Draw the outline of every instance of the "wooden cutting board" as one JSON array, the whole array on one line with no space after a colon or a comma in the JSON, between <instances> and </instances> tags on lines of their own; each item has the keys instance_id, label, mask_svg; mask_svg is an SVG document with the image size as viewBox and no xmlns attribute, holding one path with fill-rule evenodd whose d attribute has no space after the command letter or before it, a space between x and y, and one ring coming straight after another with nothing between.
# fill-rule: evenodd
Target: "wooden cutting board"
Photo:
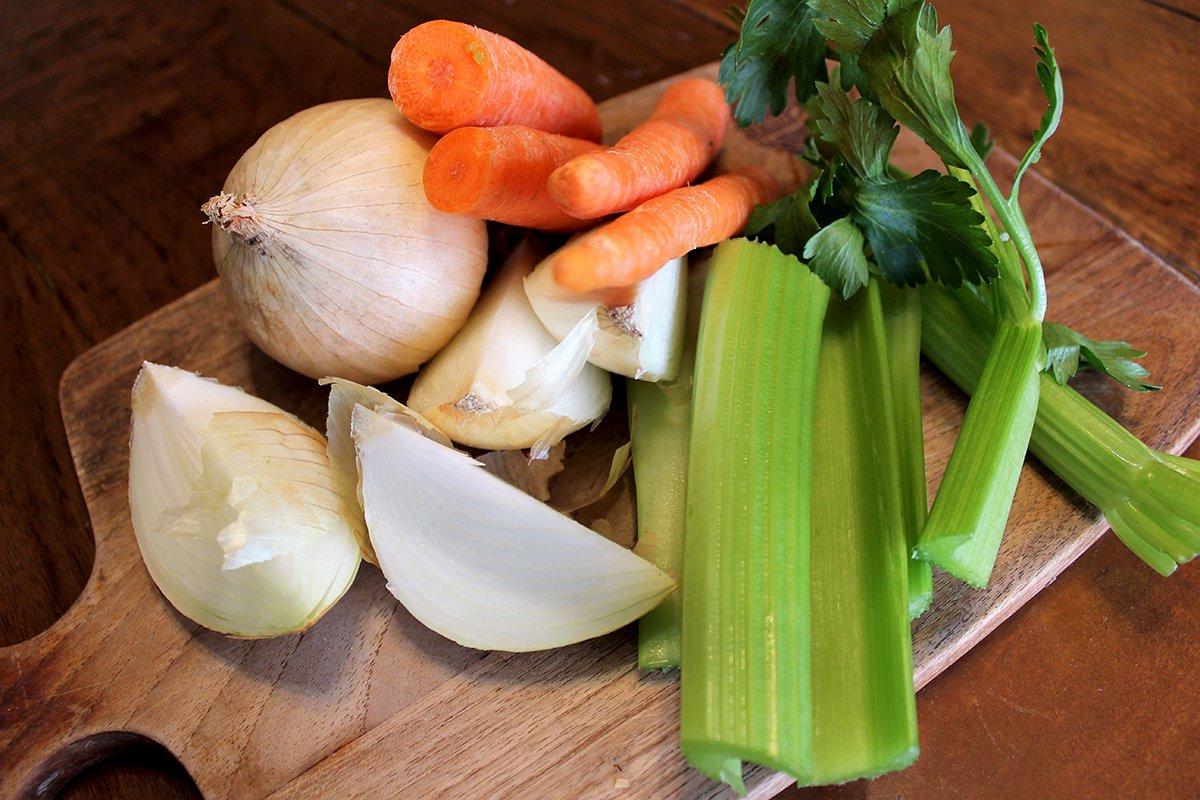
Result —
<instances>
[{"instance_id":1,"label":"wooden cutting board","mask_svg":"<svg viewBox=\"0 0 1200 800\"><path fill-rule=\"evenodd\" d=\"M256 642L231 640L199 628L175 612L157 592L139 558L126 503L129 388L142 359L177 365L245 388L320 425L325 391L268 360L240 334L215 282L198 289L79 357L65 373L61 387L62 413L97 543L92 578L73 607L50 629L30 641L0 650L0 796L50 796L81 767L142 736L160 742L179 758L207 798L303 797L626 798L722 797L731 794L684 765L677 748L677 675L640 675L635 668L635 638L631 628L562 650L518 655L466 650L423 628L387 593L379 570L365 564L351 592L307 634ZM1200 429L1200 296L1196 288L1131 239L1037 175L1027 180L1022 197L1049 274L1052 316L1102 338L1127 338L1151 352L1145 363L1167 388L1157 395L1133 395L1104 382L1080 380L1081 388L1153 446L1179 453ZM914 628L916 684L926 684L1056 576L1107 528L1096 512L1035 463L1026 467L991 586L979 592L938 576L933 607ZM964 398L940 376L928 371L923 380L930 482L936 486L961 417ZM797 115L785 115L752 135L732 131L723 161L763 163L784 178L796 163L763 142L797 141L803 130ZM645 116L664 84L655 84L603 104L606 129L616 134ZM789 782L782 776L757 768L747 777L752 797L767 798ZM630 493L623 491L604 514L610 521L631 518ZM898 161L913 169L929 157L904 139ZM604 450L575 439L570 446L576 460ZM1011 169L1012 158L997 152L992 163Z\"/></svg>"}]
</instances>

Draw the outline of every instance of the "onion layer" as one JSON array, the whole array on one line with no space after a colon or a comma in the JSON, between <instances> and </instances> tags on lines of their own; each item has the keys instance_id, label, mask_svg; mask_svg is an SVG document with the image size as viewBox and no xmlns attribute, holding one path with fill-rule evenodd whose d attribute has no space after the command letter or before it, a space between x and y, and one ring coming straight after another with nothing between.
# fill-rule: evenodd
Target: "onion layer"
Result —
<instances>
[{"instance_id":1,"label":"onion layer","mask_svg":"<svg viewBox=\"0 0 1200 800\"><path fill-rule=\"evenodd\" d=\"M611 382L606 372L587 362L599 328L594 314L582 314L559 343L536 317L522 286L538 255L528 239L516 249L486 292L464 328L417 376L407 403L457 443L487 450L531 448L538 459L566 435L602 417L611 402Z\"/></svg>"},{"instance_id":2,"label":"onion layer","mask_svg":"<svg viewBox=\"0 0 1200 800\"><path fill-rule=\"evenodd\" d=\"M358 537L366 534L353 520L353 498L343 497L334 479L320 434L278 407L235 389L175 368L146 363L134 384L129 484L130 513L141 553L152 578L169 601L185 616L212 630L243 638L274 636L306 629L328 610L351 585L360 561Z\"/></svg>"},{"instance_id":3,"label":"onion layer","mask_svg":"<svg viewBox=\"0 0 1200 800\"><path fill-rule=\"evenodd\" d=\"M352 431L358 454L365 511L371 539L390 590L421 623L462 645L483 649L522 651L554 648L603 634L635 620L658 604L673 589L674 581L656 567L481 469L478 462L360 405L353 410Z\"/></svg>"},{"instance_id":4,"label":"onion layer","mask_svg":"<svg viewBox=\"0 0 1200 800\"><path fill-rule=\"evenodd\" d=\"M576 294L562 289L553 278L548 262L539 265L525 281L525 291L537 317L555 338L565 339L583 314L595 315L598 327L589 358L590 362L606 370L632 378L653 381L673 379L678 370L683 341L683 325L686 314L687 260L682 257L668 262L652 275L635 286L620 305L615 306L602 294Z\"/></svg>"}]
</instances>

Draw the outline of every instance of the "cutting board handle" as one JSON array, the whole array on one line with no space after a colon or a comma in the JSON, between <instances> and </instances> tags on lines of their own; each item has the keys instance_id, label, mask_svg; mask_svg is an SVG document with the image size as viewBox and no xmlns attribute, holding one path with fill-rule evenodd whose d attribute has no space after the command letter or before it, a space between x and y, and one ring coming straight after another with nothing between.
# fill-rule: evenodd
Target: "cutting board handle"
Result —
<instances>
[{"instance_id":1,"label":"cutting board handle","mask_svg":"<svg viewBox=\"0 0 1200 800\"><path fill-rule=\"evenodd\" d=\"M163 640L161 627L187 637L157 596L140 563L133 563L137 553L98 542L93 572L81 595L63 617L33 639L0 649L0 798L52 798L79 771L130 746L154 742L152 731L137 733L128 731L130 700L145 698L157 680L150 670L142 669L150 643ZM145 578L131 581L123 572L138 569Z\"/></svg>"}]
</instances>

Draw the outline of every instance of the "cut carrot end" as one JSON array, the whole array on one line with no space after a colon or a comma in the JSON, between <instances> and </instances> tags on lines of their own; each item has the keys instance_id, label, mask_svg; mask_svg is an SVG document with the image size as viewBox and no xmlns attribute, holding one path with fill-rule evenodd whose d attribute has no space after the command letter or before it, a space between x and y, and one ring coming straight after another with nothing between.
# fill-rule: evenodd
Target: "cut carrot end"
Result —
<instances>
[{"instance_id":1,"label":"cut carrot end","mask_svg":"<svg viewBox=\"0 0 1200 800\"><path fill-rule=\"evenodd\" d=\"M388 80L392 99L410 121L422 128L437 132L446 132L470 122L477 116L488 85L490 57L486 44L473 27L443 20L435 20L415 27L403 36L393 50Z\"/></svg>"},{"instance_id":2,"label":"cut carrot end","mask_svg":"<svg viewBox=\"0 0 1200 800\"><path fill-rule=\"evenodd\" d=\"M493 154L498 143L484 128L459 128L449 133L437 142L430 151L423 171L423 183L427 199L432 206L441 212L461 214L478 212L481 200L486 188L493 183L492 172Z\"/></svg>"}]
</instances>

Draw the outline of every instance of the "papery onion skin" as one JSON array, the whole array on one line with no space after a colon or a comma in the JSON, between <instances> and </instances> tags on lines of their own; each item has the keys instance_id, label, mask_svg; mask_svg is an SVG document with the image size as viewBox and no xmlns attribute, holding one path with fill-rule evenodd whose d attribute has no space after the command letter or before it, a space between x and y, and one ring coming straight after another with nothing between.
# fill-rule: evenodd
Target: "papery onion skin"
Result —
<instances>
[{"instance_id":1,"label":"papery onion skin","mask_svg":"<svg viewBox=\"0 0 1200 800\"><path fill-rule=\"evenodd\" d=\"M237 638L262 638L303 631L315 623L350 587L360 562L357 524L348 512L354 500L341 495L326 456L323 437L296 418L260 398L179 369L146 363L133 388L129 484L131 518L141 554L152 578L169 602L183 615L206 628ZM236 511L216 504L209 515L194 513L199 505L196 488L212 490L213 480L203 481L202 441L216 415L254 432L256 418L261 418L263 432L275 440L257 460L261 463L294 452L296 460L313 463L298 479L287 476L260 498L273 506L263 521L278 515L291 524L304 525L317 521L328 529L319 536L308 538L293 551L230 569L219 540L220 524L205 525L210 519L235 519ZM231 476L253 487L266 485L252 474Z\"/></svg>"},{"instance_id":2,"label":"papery onion skin","mask_svg":"<svg viewBox=\"0 0 1200 800\"><path fill-rule=\"evenodd\" d=\"M384 382L415 371L458 332L478 296L487 261L487 239L484 221L438 212L426 202L420 177L434 137L410 124L385 98L330 102L302 111L268 130L236 163L220 193L203 206L213 225L213 255L227 299L246 334L272 358L312 378L335 375L363 383Z\"/></svg>"},{"instance_id":3,"label":"papery onion skin","mask_svg":"<svg viewBox=\"0 0 1200 800\"><path fill-rule=\"evenodd\" d=\"M483 470L475 461L359 405L353 411L352 429L363 479L364 508L372 541L390 590L421 623L466 647L517 652L559 647L611 632L654 608L675 587L675 582L658 568Z\"/></svg>"}]
</instances>

